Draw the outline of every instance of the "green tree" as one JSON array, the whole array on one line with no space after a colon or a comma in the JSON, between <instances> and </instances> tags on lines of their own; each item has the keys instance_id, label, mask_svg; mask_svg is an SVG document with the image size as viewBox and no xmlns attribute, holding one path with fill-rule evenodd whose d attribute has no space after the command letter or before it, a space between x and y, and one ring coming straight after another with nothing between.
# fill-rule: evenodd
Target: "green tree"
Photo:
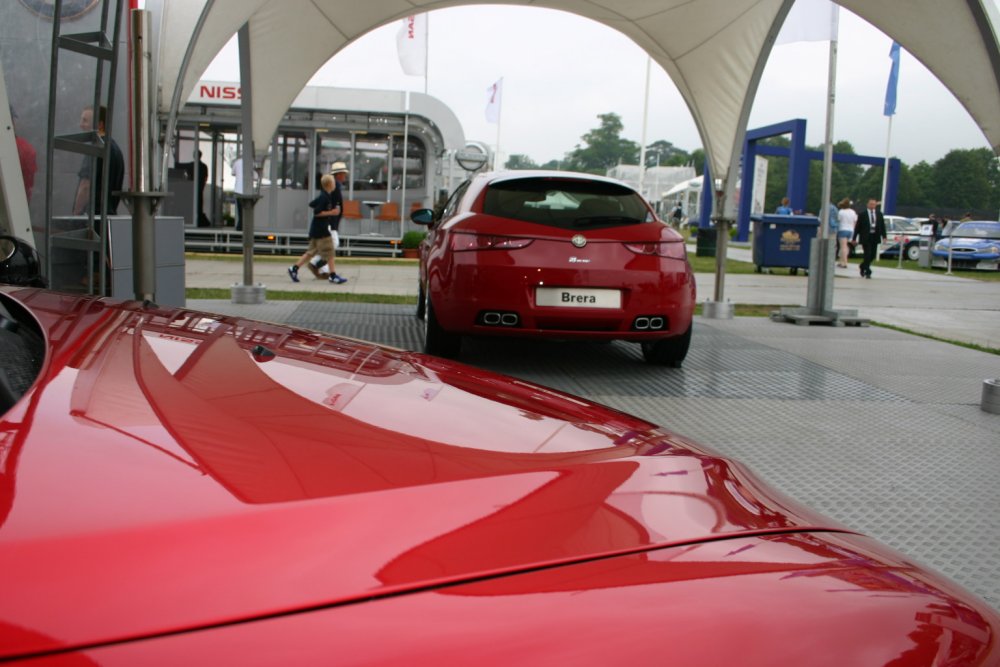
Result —
<instances>
[{"instance_id":1,"label":"green tree","mask_svg":"<svg viewBox=\"0 0 1000 667\"><path fill-rule=\"evenodd\" d=\"M673 145L671 142L662 139L654 142L646 147L646 167L665 166L684 166L690 161L691 156L688 152Z\"/></svg>"},{"instance_id":2,"label":"green tree","mask_svg":"<svg viewBox=\"0 0 1000 667\"><path fill-rule=\"evenodd\" d=\"M1000 182L996 156L987 147L978 149L957 149L951 151L935 163L933 169L937 206L973 210L996 210L1000 201L997 187Z\"/></svg>"},{"instance_id":3,"label":"green tree","mask_svg":"<svg viewBox=\"0 0 1000 667\"><path fill-rule=\"evenodd\" d=\"M619 163L638 164L639 147L637 143L621 137L623 126L620 116L614 113L598 114L601 125L581 137L585 145L579 145L566 156L566 167L571 170L598 174L602 174Z\"/></svg>"},{"instance_id":4,"label":"green tree","mask_svg":"<svg viewBox=\"0 0 1000 667\"><path fill-rule=\"evenodd\" d=\"M921 194L921 201L911 201L907 199L900 198L900 202L906 205L919 206L934 208L938 206L936 199L936 189L934 183L934 167L925 161L921 161L908 169L909 175Z\"/></svg>"},{"instance_id":5,"label":"green tree","mask_svg":"<svg viewBox=\"0 0 1000 667\"><path fill-rule=\"evenodd\" d=\"M777 156L765 156L768 161L766 186L765 190L764 205L765 212L773 212L783 197L788 196L788 167L789 161L787 157ZM759 145L785 148L789 148L791 144L790 140L784 136L769 137L758 142Z\"/></svg>"},{"instance_id":6,"label":"green tree","mask_svg":"<svg viewBox=\"0 0 1000 667\"><path fill-rule=\"evenodd\" d=\"M505 164L506 169L515 170L537 169L538 166L529 156L521 154L511 154Z\"/></svg>"},{"instance_id":7,"label":"green tree","mask_svg":"<svg viewBox=\"0 0 1000 667\"><path fill-rule=\"evenodd\" d=\"M690 155L690 163L692 163L696 171L696 174L700 176L704 174L706 155L702 148L697 148Z\"/></svg>"},{"instance_id":8,"label":"green tree","mask_svg":"<svg viewBox=\"0 0 1000 667\"><path fill-rule=\"evenodd\" d=\"M897 204L902 205L918 207L925 207L929 206L926 196L923 189L923 182L914 174L914 168L910 168L903 164L901 166L897 199Z\"/></svg>"},{"instance_id":9,"label":"green tree","mask_svg":"<svg viewBox=\"0 0 1000 667\"><path fill-rule=\"evenodd\" d=\"M858 182L863 174L863 167L856 164L834 161L831 170L831 179L830 198L834 204L846 197L852 197ZM813 160L810 164L810 172L807 192L806 205L807 211L818 215L821 210L821 203L823 180L823 160ZM850 143L845 141L834 142L833 149L834 154L855 155L855 151ZM823 146L809 149L822 153Z\"/></svg>"}]
</instances>

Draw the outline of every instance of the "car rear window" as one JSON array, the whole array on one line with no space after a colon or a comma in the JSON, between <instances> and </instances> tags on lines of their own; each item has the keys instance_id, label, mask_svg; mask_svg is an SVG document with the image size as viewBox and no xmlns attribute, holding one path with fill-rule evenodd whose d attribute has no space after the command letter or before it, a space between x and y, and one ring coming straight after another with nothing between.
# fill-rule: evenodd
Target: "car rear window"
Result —
<instances>
[{"instance_id":1,"label":"car rear window","mask_svg":"<svg viewBox=\"0 0 1000 667\"><path fill-rule=\"evenodd\" d=\"M975 222L971 223L961 223L954 232L954 236L973 238L1000 239L1000 224L985 222Z\"/></svg>"},{"instance_id":2,"label":"car rear window","mask_svg":"<svg viewBox=\"0 0 1000 667\"><path fill-rule=\"evenodd\" d=\"M490 215L568 229L592 229L649 222L654 219L648 207L638 194L626 186L613 183L568 179L527 178L501 181L490 185L485 194L483 212Z\"/></svg>"}]
</instances>

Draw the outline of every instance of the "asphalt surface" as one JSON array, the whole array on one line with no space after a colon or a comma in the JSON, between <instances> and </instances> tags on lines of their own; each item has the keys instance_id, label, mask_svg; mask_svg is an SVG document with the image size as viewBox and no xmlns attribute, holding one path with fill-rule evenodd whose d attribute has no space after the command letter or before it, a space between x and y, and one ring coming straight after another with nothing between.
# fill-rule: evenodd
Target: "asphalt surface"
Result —
<instances>
[{"instance_id":1,"label":"asphalt surface","mask_svg":"<svg viewBox=\"0 0 1000 667\"><path fill-rule=\"evenodd\" d=\"M947 275L942 271L929 272L875 267L873 279L867 280L860 278L855 264L848 269L836 269L833 292L833 309L857 310L860 317L948 340L970 343L1000 350L1000 283ZM262 284L269 290L335 291L362 294L417 295L417 265L340 263L336 272L349 279L345 285L333 285L324 280L315 280L307 270L301 270L301 283L293 284L286 273L289 263L270 260L255 262L251 284ZM787 306L806 305L808 278L803 271L791 276L788 269L778 268L769 273L725 275L722 301L737 304L763 304ZM225 260L187 258L187 287L227 288L244 282L242 261L232 257ZM697 274L699 301L715 300L715 274ZM729 258L750 262L751 251L747 248L729 247Z\"/></svg>"},{"instance_id":2,"label":"asphalt surface","mask_svg":"<svg viewBox=\"0 0 1000 667\"><path fill-rule=\"evenodd\" d=\"M461 361L561 389L648 419L740 460L781 491L859 531L884 541L920 564L939 570L1000 610L1000 415L982 409L985 380L1000 377L1000 356L879 326L804 326L757 317L714 319L696 317L691 351L681 370L646 366L636 344L552 343L495 339L467 340ZM1000 350L1000 284L925 272L876 268L872 280L861 279L854 269L837 269L834 285L834 309L857 309L859 316L943 339L968 342ZM301 326L408 349L420 349L423 331L411 305L270 300L252 306L224 300L189 300L189 308ZM416 265L341 263L336 270L350 281L340 286L313 279L305 270L300 284L291 284L285 262L257 261L252 281L271 291L298 289L310 291L416 295ZM737 304L805 305L808 277L777 268L773 274L726 275L724 299ZM241 261L188 258L186 286L224 288L243 283ZM698 274L699 300L714 298L714 276ZM749 249L731 248L731 257L749 259Z\"/></svg>"}]
</instances>

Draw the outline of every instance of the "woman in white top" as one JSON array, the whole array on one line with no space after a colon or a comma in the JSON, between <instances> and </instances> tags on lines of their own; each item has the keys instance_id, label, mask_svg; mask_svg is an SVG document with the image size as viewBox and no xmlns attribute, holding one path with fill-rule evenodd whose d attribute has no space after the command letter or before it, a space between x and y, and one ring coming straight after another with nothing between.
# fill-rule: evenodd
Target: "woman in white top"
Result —
<instances>
[{"instance_id":1,"label":"woman in white top","mask_svg":"<svg viewBox=\"0 0 1000 667\"><path fill-rule=\"evenodd\" d=\"M838 203L838 223L837 236L839 248L838 266L842 268L848 268L847 260L850 255L849 242L853 235L858 216L851 206L851 202L847 197Z\"/></svg>"}]
</instances>

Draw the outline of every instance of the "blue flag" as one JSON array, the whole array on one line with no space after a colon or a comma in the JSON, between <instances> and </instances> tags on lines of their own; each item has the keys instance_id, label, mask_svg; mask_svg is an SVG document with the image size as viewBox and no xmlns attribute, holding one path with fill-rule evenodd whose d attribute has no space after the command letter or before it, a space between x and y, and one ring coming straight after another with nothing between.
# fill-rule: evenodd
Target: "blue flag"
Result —
<instances>
[{"instance_id":1,"label":"blue flag","mask_svg":"<svg viewBox=\"0 0 1000 667\"><path fill-rule=\"evenodd\" d=\"M884 116L890 116L895 115L897 95L897 88L900 59L900 46L897 42L893 41L889 54L891 60L892 60L887 87L885 100L884 111Z\"/></svg>"}]
</instances>

